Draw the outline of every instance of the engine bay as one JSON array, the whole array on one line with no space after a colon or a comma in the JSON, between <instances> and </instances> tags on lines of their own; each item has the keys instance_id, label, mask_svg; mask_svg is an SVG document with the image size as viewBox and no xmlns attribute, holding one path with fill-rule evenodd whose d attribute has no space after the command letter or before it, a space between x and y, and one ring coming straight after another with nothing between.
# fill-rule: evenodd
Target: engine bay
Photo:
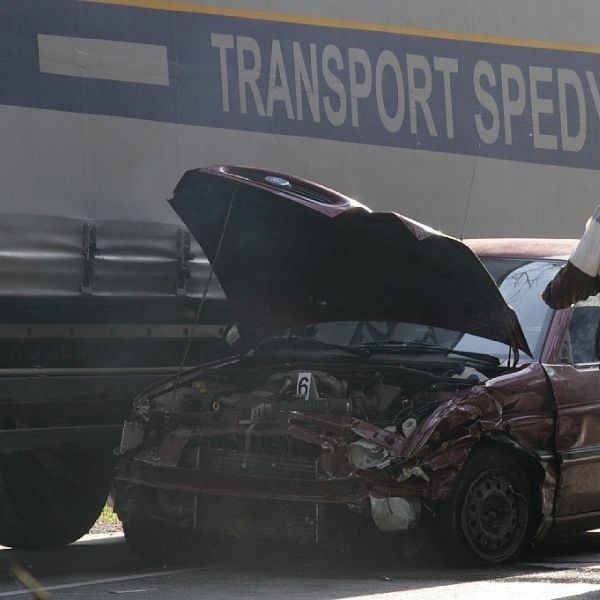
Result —
<instances>
[{"instance_id":1,"label":"engine bay","mask_svg":"<svg viewBox=\"0 0 600 600\"><path fill-rule=\"evenodd\" d=\"M316 415L336 415L352 417L395 432L410 432L450 394L486 381L486 376L478 370L454 361L450 366L445 362L434 371L426 371L409 367L371 368L337 365L333 368L321 364L311 367L283 369L274 365L267 368L240 368L236 366L219 369L207 369L201 376L181 385L175 394L168 392L148 398L144 410L148 418L157 412L175 416L177 421L200 414L236 413L241 423L254 423L276 419L293 412Z\"/></svg>"}]
</instances>

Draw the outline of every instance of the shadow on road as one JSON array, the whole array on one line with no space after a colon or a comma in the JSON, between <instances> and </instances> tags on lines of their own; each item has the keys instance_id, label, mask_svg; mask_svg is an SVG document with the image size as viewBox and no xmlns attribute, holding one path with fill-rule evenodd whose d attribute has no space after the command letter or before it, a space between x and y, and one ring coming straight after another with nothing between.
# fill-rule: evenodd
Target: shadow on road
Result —
<instances>
[{"instance_id":1,"label":"shadow on road","mask_svg":"<svg viewBox=\"0 0 600 600\"><path fill-rule=\"evenodd\" d=\"M336 582L343 581L360 595L363 588L381 592L407 591L467 582L548 580L552 573L562 572L572 564L574 569L589 568L594 577L600 564L600 530L575 536L555 538L547 541L519 563L486 568L470 569L450 567L439 552L431 551L410 560L402 557L399 550L366 545L345 553L279 543L238 541L218 544L210 553L195 562L195 568L172 577L169 584L172 588L191 580L201 569L203 585L226 581L234 586L246 581L264 581L306 586L307 593L314 588L322 591L319 597L331 600L347 597L347 592L339 592ZM145 573L158 579L162 570L166 573L175 566L149 567L131 554L121 536L79 542L59 549L32 550L0 550L0 591L18 589L9 570L11 564L21 564L39 581L62 585L95 580L136 577ZM588 600L599 597L597 592L572 596L573 600Z\"/></svg>"}]
</instances>

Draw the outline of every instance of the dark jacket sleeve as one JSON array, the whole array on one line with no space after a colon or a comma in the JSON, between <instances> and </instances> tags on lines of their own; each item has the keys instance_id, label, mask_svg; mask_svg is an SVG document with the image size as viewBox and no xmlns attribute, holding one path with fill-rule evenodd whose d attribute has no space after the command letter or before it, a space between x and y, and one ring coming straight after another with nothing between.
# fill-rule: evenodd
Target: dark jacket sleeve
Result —
<instances>
[{"instance_id":1,"label":"dark jacket sleeve","mask_svg":"<svg viewBox=\"0 0 600 600\"><path fill-rule=\"evenodd\" d=\"M542 294L542 298L551 308L558 309L565 308L578 301L583 300L590 296L600 292L600 278L588 275L576 267L571 262L567 262L549 283Z\"/></svg>"}]
</instances>

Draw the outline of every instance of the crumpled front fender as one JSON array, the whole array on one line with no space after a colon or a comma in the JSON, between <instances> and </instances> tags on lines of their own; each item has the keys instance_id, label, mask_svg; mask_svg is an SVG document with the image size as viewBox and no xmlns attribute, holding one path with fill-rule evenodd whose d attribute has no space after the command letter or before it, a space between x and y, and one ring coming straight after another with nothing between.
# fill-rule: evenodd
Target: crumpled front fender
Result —
<instances>
[{"instance_id":1,"label":"crumpled front fender","mask_svg":"<svg viewBox=\"0 0 600 600\"><path fill-rule=\"evenodd\" d=\"M500 429L502 424L502 405L485 386L477 386L458 396L456 392L440 392L428 393L430 399L438 395L441 402L429 417L423 420L410 437L406 438L401 433L391 433L365 422L357 422L351 430L357 435L386 448L395 459L402 460L431 457L439 450L445 451L447 443L459 439L463 441L466 435L473 438L473 442L485 431L492 431Z\"/></svg>"}]
</instances>

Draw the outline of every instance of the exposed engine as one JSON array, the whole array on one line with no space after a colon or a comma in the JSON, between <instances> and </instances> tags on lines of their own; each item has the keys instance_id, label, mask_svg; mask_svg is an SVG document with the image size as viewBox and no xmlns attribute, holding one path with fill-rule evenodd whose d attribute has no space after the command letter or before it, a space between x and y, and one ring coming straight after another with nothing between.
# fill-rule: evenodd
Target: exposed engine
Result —
<instances>
[{"instance_id":1,"label":"exposed engine","mask_svg":"<svg viewBox=\"0 0 600 600\"><path fill-rule=\"evenodd\" d=\"M251 418L255 420L266 416L273 412L297 411L309 414L326 414L351 415L364 419L368 417L379 422L393 420L396 412L410 402L400 386L387 384L378 378L376 381L367 381L365 385L351 387L347 381L322 371L306 372L296 370L270 375L263 384L250 391L225 390L208 383L205 396L201 401L201 408L226 408L247 409Z\"/></svg>"},{"instance_id":2,"label":"exposed engine","mask_svg":"<svg viewBox=\"0 0 600 600\"><path fill-rule=\"evenodd\" d=\"M153 408L170 413L216 412L231 410L243 413L246 419L256 422L277 414L295 411L307 414L320 414L352 416L383 427L396 427L398 431L410 431L440 403L439 393L462 388L485 378L481 373L479 379L460 379L453 370L437 375L418 370L406 369L400 372L388 373L370 370L353 372L339 370L335 375L321 370L306 371L296 369L287 371L271 373L241 370L224 374L218 371L207 371L201 379L179 389L176 397L171 393L152 399Z\"/></svg>"}]
</instances>

